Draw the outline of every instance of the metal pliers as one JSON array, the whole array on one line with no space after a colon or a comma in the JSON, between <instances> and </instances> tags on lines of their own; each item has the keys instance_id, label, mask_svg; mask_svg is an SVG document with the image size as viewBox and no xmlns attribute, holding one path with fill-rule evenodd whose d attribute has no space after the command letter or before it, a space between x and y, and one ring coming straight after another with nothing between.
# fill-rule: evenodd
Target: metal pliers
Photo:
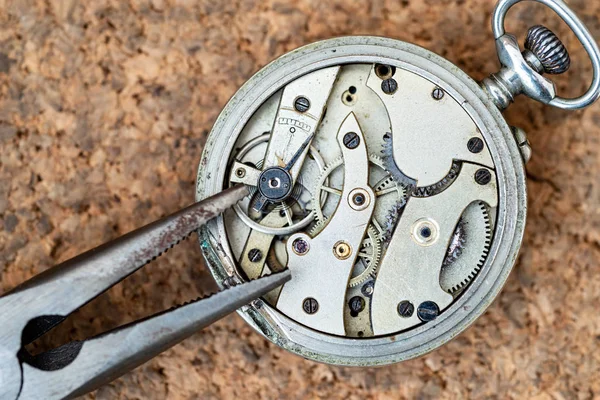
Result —
<instances>
[{"instance_id":1,"label":"metal pliers","mask_svg":"<svg viewBox=\"0 0 600 400\"><path fill-rule=\"evenodd\" d=\"M133 369L210 324L288 281L291 277L288 270L235 286L204 299L200 299L129 324L87 340L71 342L41 354L33 356L25 350L25 346L62 322L67 316L175 245L248 194L248 188L241 184L190 206L174 214L141 228L56 266L32 278L0 298L0 400L70 398L87 393Z\"/></svg>"}]
</instances>

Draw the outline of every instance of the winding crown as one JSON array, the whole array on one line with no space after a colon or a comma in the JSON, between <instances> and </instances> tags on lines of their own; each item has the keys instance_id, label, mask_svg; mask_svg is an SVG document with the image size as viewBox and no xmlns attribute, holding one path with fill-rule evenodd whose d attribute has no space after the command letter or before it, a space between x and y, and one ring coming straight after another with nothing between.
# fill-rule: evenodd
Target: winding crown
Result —
<instances>
[{"instance_id":1,"label":"winding crown","mask_svg":"<svg viewBox=\"0 0 600 400\"><path fill-rule=\"evenodd\" d=\"M537 25L529 29L525 43L525 48L535 55L543 67L543 71L550 74L560 74L566 72L570 66L570 58L567 49L556 35L549 29L541 25Z\"/></svg>"}]
</instances>

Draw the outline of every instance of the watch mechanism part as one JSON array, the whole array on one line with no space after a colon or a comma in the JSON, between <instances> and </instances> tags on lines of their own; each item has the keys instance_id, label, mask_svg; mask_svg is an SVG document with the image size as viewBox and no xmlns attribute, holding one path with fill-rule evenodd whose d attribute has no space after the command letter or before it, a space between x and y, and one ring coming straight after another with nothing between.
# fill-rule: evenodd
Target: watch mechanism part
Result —
<instances>
[{"instance_id":1,"label":"watch mechanism part","mask_svg":"<svg viewBox=\"0 0 600 400\"><path fill-rule=\"evenodd\" d=\"M466 143L474 136L482 139L480 130L458 102L448 96L444 96L439 100L432 98L432 91L437 87L425 79L414 79L414 74L404 69L397 69L394 76L402 85L402 89L391 95L383 94L378 83L379 79L375 73L369 75L367 84L380 98L387 112L391 124L392 142L392 157L399 170L405 175L417 181L420 187L429 186L440 182L447 174L454 160L475 163L485 166L494 167L489 151L474 153L466 151ZM419 114L421 118L414 118Z\"/></svg>"},{"instance_id":2,"label":"watch mechanism part","mask_svg":"<svg viewBox=\"0 0 600 400\"><path fill-rule=\"evenodd\" d=\"M301 173L291 193L291 198L287 198L275 205L271 212L275 213L279 212L285 219L275 224L268 222L274 218L264 220L261 212L256 212L252 204L256 197L258 189L253 189L251 199L234 206L235 212L244 223L254 230L270 235L282 235L289 234L310 225L315 219L314 212L307 211L307 202L311 201L312 196L305 184ZM263 165L262 159L270 134L266 133L259 136L249 142L239 150L236 161L232 164L230 179L230 184L243 183L255 188L260 183L262 172L257 168ZM315 164L316 169L321 170L325 167L323 159L314 147L309 147L309 161ZM310 171L308 171L306 181L310 181Z\"/></svg>"},{"instance_id":3,"label":"watch mechanism part","mask_svg":"<svg viewBox=\"0 0 600 400\"><path fill-rule=\"evenodd\" d=\"M229 168L229 184L244 182L254 188L251 199L235 208L239 220L229 228L229 242L238 242L235 253L243 275L253 279L269 272L289 268L294 279L268 298L270 304L289 318L316 331L342 336L369 337L394 333L420 325L446 309L481 269L489 251L493 229L486 206L495 211L497 203L494 164L480 129L474 121L443 88L409 71L383 64L360 64L315 71L294 81L281 90L278 98L266 104L237 148ZM299 124L288 111L305 116L316 104L322 111L320 124L314 124L296 140ZM317 79L323 79L328 86L307 101L308 92L293 93ZM385 93L381 83L393 79L400 86L392 93ZM353 91L356 101L350 107L342 95ZM296 129L282 131L281 114L288 118L285 125ZM266 163L278 149L278 163ZM273 127L259 123L272 115ZM255 207L256 199L265 199L263 208ZM292 164L297 168L295 177L287 169ZM374 123L367 117L372 113L380 118ZM289 147L273 147L273 139ZM284 186L296 179L295 187ZM286 98L293 106L285 108ZM297 155L306 152L302 162ZM235 227L246 224L244 231Z\"/></svg>"},{"instance_id":4,"label":"watch mechanism part","mask_svg":"<svg viewBox=\"0 0 600 400\"><path fill-rule=\"evenodd\" d=\"M202 232L202 249L217 281L246 280L289 268L293 280L265 295L261 308L251 306L239 312L250 324L276 344L310 359L345 365L379 365L414 357L448 341L482 313L501 287L515 259L512 255L520 242L525 211L523 162L514 136L484 91L474 82L445 61L419 48L387 39L354 37L331 40L290 53L254 77L232 100L213 128L203 156L204 170L198 176L198 197L242 182L250 187L251 195Z\"/></svg>"},{"instance_id":5,"label":"watch mechanism part","mask_svg":"<svg viewBox=\"0 0 600 400\"><path fill-rule=\"evenodd\" d=\"M370 278L374 278L376 273L377 267L380 260L382 251L380 234L373 224L368 226L367 235L363 240L360 247L357 260L353 268L352 274L348 286L353 287L360 285Z\"/></svg>"},{"instance_id":6,"label":"watch mechanism part","mask_svg":"<svg viewBox=\"0 0 600 400\"><path fill-rule=\"evenodd\" d=\"M288 252L288 266L294 278L291 284L283 286L276 307L285 314L304 325L323 332L341 335L345 335L344 312L341 306L344 301L348 283L357 255L355 251L361 244L374 210L373 201L365 208L357 210L349 206L348 202L339 201L334 215L330 218L322 231L313 238L303 232L290 236L288 243L301 238L310 244L311 250L304 256L297 258L293 252ZM368 186L369 170L368 152L364 140L360 140L359 146L353 149L349 149L343 145L343 138L347 132L355 132L362 137L362 131L354 113L350 112L341 124L337 138L344 162L354 168L344 168L343 187L340 198L347 198L357 188L364 190L370 197L374 197L374 191ZM309 316L301 311L299 296L302 292L303 297L309 296L319 301L319 311ZM317 286L315 282L324 283Z\"/></svg>"},{"instance_id":7,"label":"watch mechanism part","mask_svg":"<svg viewBox=\"0 0 600 400\"><path fill-rule=\"evenodd\" d=\"M475 183L473 177L480 166L473 164L463 163L459 177L445 190L435 196L419 198L410 198L396 227L386 252L380 263L372 301L372 321L375 335L387 334L400 331L414 326L422 322L416 317L397 319L387 317L394 314L399 301L408 300L415 305L427 301L434 301L442 311L452 303L453 297L443 290L439 283L440 270L451 238L460 217L469 204L475 201L483 201L491 207L496 207L498 199L496 185L492 182L484 187ZM426 230L430 231L429 238Z\"/></svg>"},{"instance_id":8,"label":"watch mechanism part","mask_svg":"<svg viewBox=\"0 0 600 400\"><path fill-rule=\"evenodd\" d=\"M442 289L451 294L457 293L465 287L472 281L483 266L489 253L492 237L492 225L487 207L484 202L472 202L464 211L453 234L442 265L439 282Z\"/></svg>"}]
</instances>

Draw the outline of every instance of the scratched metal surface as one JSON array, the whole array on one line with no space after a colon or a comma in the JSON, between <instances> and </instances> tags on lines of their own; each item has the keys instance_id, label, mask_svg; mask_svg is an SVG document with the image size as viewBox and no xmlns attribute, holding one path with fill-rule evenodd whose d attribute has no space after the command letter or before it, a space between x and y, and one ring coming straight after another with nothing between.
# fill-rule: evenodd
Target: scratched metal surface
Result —
<instances>
[{"instance_id":1,"label":"scratched metal surface","mask_svg":"<svg viewBox=\"0 0 600 400\"><path fill-rule=\"evenodd\" d=\"M0 9L0 294L48 267L186 205L193 200L195 171L208 130L226 101L250 75L278 55L314 40L347 34L376 34L413 42L441 54L479 80L497 68L489 21L494 0L294 1L76 1L1 1ZM305 361L269 343L232 315L88 397L99 399L292 398L495 398L586 399L600 396L600 319L595 311L600 300L600 181L600 105L578 113L561 112L521 98L507 113L510 123L527 129L535 154L528 167L530 200L527 234L518 265L499 299L471 329L443 348L417 360L379 369L338 368ZM214 290L194 239L189 240L82 309L42 343L41 347L95 334ZM573 35L542 7L524 3L509 14L508 29L523 35L529 26L543 22L557 31L571 50L573 71L558 80L561 92L573 95L586 89L591 69ZM600 3L574 0L568 3L583 17L593 34L600 39Z\"/></svg>"}]
</instances>

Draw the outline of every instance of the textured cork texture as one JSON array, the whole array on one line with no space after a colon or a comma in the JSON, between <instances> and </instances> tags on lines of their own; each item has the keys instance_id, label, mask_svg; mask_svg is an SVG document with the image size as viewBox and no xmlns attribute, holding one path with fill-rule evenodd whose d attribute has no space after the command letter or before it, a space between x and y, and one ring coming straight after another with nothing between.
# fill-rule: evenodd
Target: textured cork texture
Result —
<instances>
[{"instance_id":1,"label":"textured cork texture","mask_svg":"<svg viewBox=\"0 0 600 400\"><path fill-rule=\"evenodd\" d=\"M244 1L162 0L148 1L0 0L0 294L59 262L170 213L193 202L196 170L208 132L226 102L256 70L285 52L317 40L349 34L380 35L415 43L442 55L478 80L499 69L490 24L493 0L287 1ZM85 397L91 399L245 399L271 398L386 399L526 398L562 400L600 398L600 272L600 104L579 112L564 112L521 98L505 114L510 123L527 130L535 154L528 166L529 214L524 244L518 262L501 295L472 327L449 344L421 358L388 367L366 369L333 367L306 361L275 346L256 333L236 315L229 316L112 383ZM195 240L191 238L78 311L37 346L55 345L93 335L216 290ZM573 62L571 71L557 79L559 92L568 96L584 92L591 80L591 66L575 37L557 17L539 5L525 2L510 12L506 27L523 39L529 26L544 24L556 31L570 50ZM570 0L570 5L581 17L595 37L600 38L600 1Z\"/></svg>"}]
</instances>

